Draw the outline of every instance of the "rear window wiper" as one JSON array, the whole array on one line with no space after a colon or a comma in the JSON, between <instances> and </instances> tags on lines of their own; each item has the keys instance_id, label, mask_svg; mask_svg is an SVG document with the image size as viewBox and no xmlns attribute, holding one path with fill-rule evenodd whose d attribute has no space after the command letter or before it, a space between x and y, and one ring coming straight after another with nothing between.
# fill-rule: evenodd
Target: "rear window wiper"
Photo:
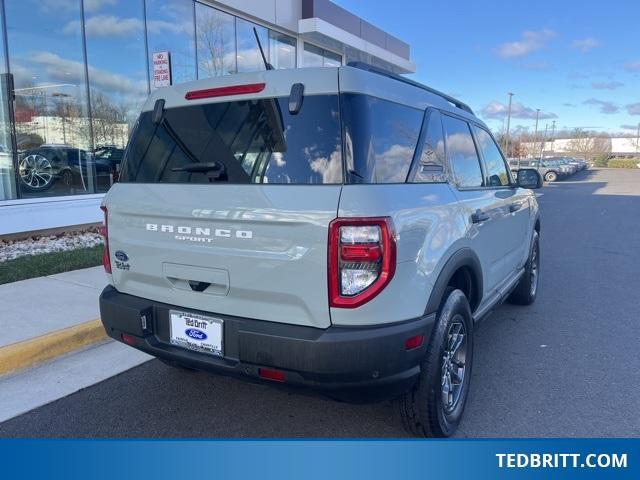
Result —
<instances>
[{"instance_id":1,"label":"rear window wiper","mask_svg":"<svg viewBox=\"0 0 640 480\"><path fill-rule=\"evenodd\" d=\"M210 181L215 181L226 180L226 169L224 164L214 161L209 162L188 163L179 167L170 168L172 172L205 173Z\"/></svg>"}]
</instances>

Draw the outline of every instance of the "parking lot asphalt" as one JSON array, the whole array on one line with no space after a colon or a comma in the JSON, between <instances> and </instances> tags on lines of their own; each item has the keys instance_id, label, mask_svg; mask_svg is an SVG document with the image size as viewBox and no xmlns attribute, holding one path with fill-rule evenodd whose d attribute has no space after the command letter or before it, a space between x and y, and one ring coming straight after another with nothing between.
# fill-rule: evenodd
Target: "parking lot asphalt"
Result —
<instances>
[{"instance_id":1,"label":"parking lot asphalt","mask_svg":"<svg viewBox=\"0 0 640 480\"><path fill-rule=\"evenodd\" d=\"M542 213L541 256L541 283L537 302L529 307L503 305L478 327L472 385L464 419L457 434L461 437L595 436L640 437L640 254L640 170L603 169L578 173L567 181L545 186L539 199ZM67 397L0 424L0 436L99 437L391 437L406 436L390 402L366 405L351 405L301 393L200 373L179 371L154 360Z\"/></svg>"}]
</instances>

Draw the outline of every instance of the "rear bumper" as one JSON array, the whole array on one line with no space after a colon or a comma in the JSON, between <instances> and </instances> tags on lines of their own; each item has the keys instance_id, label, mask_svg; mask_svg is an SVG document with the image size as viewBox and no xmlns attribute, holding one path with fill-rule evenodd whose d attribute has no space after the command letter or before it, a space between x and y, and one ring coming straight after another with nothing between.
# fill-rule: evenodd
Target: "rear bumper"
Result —
<instances>
[{"instance_id":1,"label":"rear bumper","mask_svg":"<svg viewBox=\"0 0 640 480\"><path fill-rule=\"evenodd\" d=\"M410 388L417 380L435 319L435 314L408 321L381 326L363 327L344 327L334 326L324 329L235 317L177 307L121 293L111 286L106 286L100 297L101 316L107 335L121 342L123 333L135 336L134 347L164 360L201 370L259 381L258 369L262 367L285 371L286 380L282 385L308 388L345 401L374 401L393 398ZM173 309L212 316L224 320L224 358L189 350L170 344L169 311ZM426 336L422 346L409 351L405 350L405 340L419 334ZM144 314L148 328L143 331L141 318Z\"/></svg>"}]
</instances>

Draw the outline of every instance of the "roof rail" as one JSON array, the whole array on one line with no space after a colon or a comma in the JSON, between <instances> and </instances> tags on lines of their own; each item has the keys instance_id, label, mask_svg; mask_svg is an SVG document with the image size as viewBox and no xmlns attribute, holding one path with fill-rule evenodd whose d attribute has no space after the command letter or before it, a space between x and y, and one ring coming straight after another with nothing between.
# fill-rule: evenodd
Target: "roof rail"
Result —
<instances>
[{"instance_id":1,"label":"roof rail","mask_svg":"<svg viewBox=\"0 0 640 480\"><path fill-rule=\"evenodd\" d=\"M475 114L468 105L457 99L451 96L432 88L384 69L377 67L358 61L354 61L347 63L347 66L367 71L391 78L413 86L424 90L441 97L456 107L473 115Z\"/></svg>"}]
</instances>

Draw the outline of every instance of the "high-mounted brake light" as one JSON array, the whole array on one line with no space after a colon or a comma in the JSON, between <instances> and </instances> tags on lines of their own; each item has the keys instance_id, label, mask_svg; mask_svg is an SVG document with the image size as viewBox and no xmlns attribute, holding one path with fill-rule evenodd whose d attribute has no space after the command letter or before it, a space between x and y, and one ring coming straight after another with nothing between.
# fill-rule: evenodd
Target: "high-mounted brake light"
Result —
<instances>
[{"instance_id":1,"label":"high-mounted brake light","mask_svg":"<svg viewBox=\"0 0 640 480\"><path fill-rule=\"evenodd\" d=\"M207 98L227 96L257 93L263 91L266 86L266 83L257 83L253 84L237 85L222 87L190 91L186 93L185 98L187 100L194 100Z\"/></svg>"},{"instance_id":2,"label":"high-mounted brake light","mask_svg":"<svg viewBox=\"0 0 640 480\"><path fill-rule=\"evenodd\" d=\"M330 307L355 308L371 300L383 290L393 277L396 265L396 248L394 228L390 217L369 217L365 218L338 218L332 221L329 227L328 282Z\"/></svg>"},{"instance_id":3,"label":"high-mounted brake light","mask_svg":"<svg viewBox=\"0 0 640 480\"><path fill-rule=\"evenodd\" d=\"M106 206L102 206L100 207L104 214L104 220L103 224L100 228L100 232L103 237L104 244L103 255L102 259L105 272L111 274L112 272L109 249L108 234L108 211Z\"/></svg>"}]
</instances>

